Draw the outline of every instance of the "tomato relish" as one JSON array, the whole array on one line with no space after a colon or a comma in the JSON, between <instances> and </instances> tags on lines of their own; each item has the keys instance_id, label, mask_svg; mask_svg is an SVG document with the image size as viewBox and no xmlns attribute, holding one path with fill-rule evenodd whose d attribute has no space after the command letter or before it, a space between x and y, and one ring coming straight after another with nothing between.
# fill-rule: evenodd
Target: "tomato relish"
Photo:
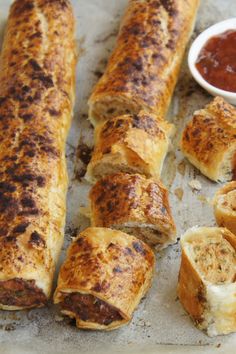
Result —
<instances>
[{"instance_id":1,"label":"tomato relish","mask_svg":"<svg viewBox=\"0 0 236 354\"><path fill-rule=\"evenodd\" d=\"M214 86L223 90L232 92L236 92L236 30L229 30L225 32L213 37L209 39L201 50L196 62L196 67L204 79L209 83Z\"/></svg>"}]
</instances>

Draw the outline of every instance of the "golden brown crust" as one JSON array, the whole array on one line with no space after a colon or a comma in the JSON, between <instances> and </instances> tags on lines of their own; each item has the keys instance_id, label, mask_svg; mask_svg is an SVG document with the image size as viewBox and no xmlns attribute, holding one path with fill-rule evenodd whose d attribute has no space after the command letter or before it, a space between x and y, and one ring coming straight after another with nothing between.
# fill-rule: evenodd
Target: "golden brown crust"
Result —
<instances>
[{"instance_id":1,"label":"golden brown crust","mask_svg":"<svg viewBox=\"0 0 236 354\"><path fill-rule=\"evenodd\" d=\"M233 181L228 183L218 190L215 196L213 201L215 217L218 225L222 227L225 227L235 234L236 234L236 181Z\"/></svg>"},{"instance_id":2,"label":"golden brown crust","mask_svg":"<svg viewBox=\"0 0 236 354\"><path fill-rule=\"evenodd\" d=\"M120 172L138 173L146 175L148 177L160 177L162 166L169 147L169 136L174 130L173 125L163 121L159 121L155 115L140 112L138 115L127 115L115 117L97 126L95 132L95 148L90 162L88 166L86 178L90 181L94 182L103 176L111 173Z\"/></svg>"},{"instance_id":3,"label":"golden brown crust","mask_svg":"<svg viewBox=\"0 0 236 354\"><path fill-rule=\"evenodd\" d=\"M63 240L63 232L65 216L65 201L67 185L67 176L65 158L65 142L71 119L74 98L75 66L76 62L74 32L74 19L71 5L68 0L17 0L12 5L7 25L0 61L0 218L0 281L18 278L29 280L34 280L38 288L43 290L47 298L50 294L55 265Z\"/></svg>"},{"instance_id":4,"label":"golden brown crust","mask_svg":"<svg viewBox=\"0 0 236 354\"><path fill-rule=\"evenodd\" d=\"M54 302L59 303L63 300L64 294L77 292L92 295L117 309L122 316L121 320L105 325L84 320L78 317L76 319L77 326L81 328L110 330L122 326L130 320L133 312L150 286L153 274L155 257L153 253L147 245L134 237L118 231L104 228L87 228L73 241L68 250L66 260L60 270L58 281L58 285L54 295ZM66 313L75 318L73 313Z\"/></svg>"},{"instance_id":5,"label":"golden brown crust","mask_svg":"<svg viewBox=\"0 0 236 354\"><path fill-rule=\"evenodd\" d=\"M236 260L236 236L232 234L229 230L222 228L195 227L189 230L181 237L182 255L177 291L180 301L185 309L192 318L199 329L206 330L209 336L214 336L220 334L225 334L236 331L236 306L235 302L236 280L236 273L234 277L232 272L235 272ZM202 250L205 254L205 262L203 265L203 254L199 259L198 252ZM217 255L217 253L211 252L212 248L222 253ZM227 263L230 271L225 272ZM211 265L207 258L211 257ZM223 273L220 277L218 273Z\"/></svg>"},{"instance_id":6,"label":"golden brown crust","mask_svg":"<svg viewBox=\"0 0 236 354\"><path fill-rule=\"evenodd\" d=\"M150 112L154 112L163 119L168 108L172 93L176 83L181 63L187 42L191 34L196 14L198 8L199 0L187 0L183 1L177 0L145 0L131 0L127 9L121 25L115 48L109 60L108 65L104 74L95 87L89 101L90 109L90 119L94 124L99 120L104 120L117 113L108 103L112 101L118 104L125 114L125 111L136 113L143 109ZM96 104L105 103L101 112L98 112L98 108Z\"/></svg>"},{"instance_id":7,"label":"golden brown crust","mask_svg":"<svg viewBox=\"0 0 236 354\"><path fill-rule=\"evenodd\" d=\"M181 262L178 281L178 286L177 291L180 301L185 309L191 316L197 325L201 325L203 318L203 314L206 306L206 302L204 285L198 274L192 265L186 254L184 249L182 249L182 253Z\"/></svg>"},{"instance_id":8,"label":"golden brown crust","mask_svg":"<svg viewBox=\"0 0 236 354\"><path fill-rule=\"evenodd\" d=\"M236 149L236 109L231 105L226 102L220 97L217 97L203 109L195 112L192 120L187 125L183 133L181 145L184 154L194 166L195 166L204 174L209 178L215 181L222 181L231 180L234 168Z\"/></svg>"},{"instance_id":9,"label":"golden brown crust","mask_svg":"<svg viewBox=\"0 0 236 354\"><path fill-rule=\"evenodd\" d=\"M155 179L148 179L143 176L136 174L131 175L129 174L119 173L104 177L93 186L90 192L91 210L91 222L92 226L119 228L126 230L126 232L133 234L137 237L143 238L151 244L162 248L176 241L176 228L172 216L168 198L168 192L161 182ZM146 228L149 228L150 237L145 238L141 231Z\"/></svg>"}]
</instances>

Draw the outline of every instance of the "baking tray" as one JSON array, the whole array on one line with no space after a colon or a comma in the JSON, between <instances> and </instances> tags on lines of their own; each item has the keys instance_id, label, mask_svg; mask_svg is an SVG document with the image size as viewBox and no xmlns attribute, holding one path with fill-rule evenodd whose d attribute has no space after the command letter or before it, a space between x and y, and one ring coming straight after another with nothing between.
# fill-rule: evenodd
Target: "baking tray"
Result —
<instances>
[{"instance_id":1,"label":"baking tray","mask_svg":"<svg viewBox=\"0 0 236 354\"><path fill-rule=\"evenodd\" d=\"M236 353L236 335L221 336L212 339L196 329L176 298L176 288L180 259L180 249L178 243L158 254L153 287L140 305L129 325L109 333L77 330L69 320L61 317L57 308L50 304L45 308L19 312L0 312L0 354L23 353L56 353L60 354L87 353L166 353ZM65 241L60 261L64 258L66 249L73 236L88 225L88 221L79 214L80 206L86 206L89 185L82 179L93 142L93 131L87 119L87 100L94 84L102 74L116 38L120 19L128 0L73 0L73 4L77 23L77 42L80 49L80 59L77 70L77 93L74 118L67 145L67 158L70 181ZM197 85L190 75L185 59L169 113L169 119L176 124L177 133L173 141L173 149L165 163L162 179L170 190L170 198L179 236L188 228L194 225L205 226L215 225L212 208L209 202L219 185L212 183L201 175L185 161L177 145L182 129L194 110L200 108L212 98ZM203 30L214 23L236 15L236 0L203 0L192 39ZM11 0L0 0L0 32L2 36ZM193 192L187 183L195 178L201 182L203 188L198 192Z\"/></svg>"}]
</instances>

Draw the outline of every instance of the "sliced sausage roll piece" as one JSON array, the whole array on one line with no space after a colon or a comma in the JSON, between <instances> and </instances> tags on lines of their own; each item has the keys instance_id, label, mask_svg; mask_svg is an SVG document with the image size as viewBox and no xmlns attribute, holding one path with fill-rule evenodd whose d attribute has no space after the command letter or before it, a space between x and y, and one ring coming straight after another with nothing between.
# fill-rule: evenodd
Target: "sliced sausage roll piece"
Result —
<instances>
[{"instance_id":1,"label":"sliced sausage roll piece","mask_svg":"<svg viewBox=\"0 0 236 354\"><path fill-rule=\"evenodd\" d=\"M227 228L236 235L236 181L232 181L227 184L220 189L216 194L213 201L215 217L218 225Z\"/></svg>"},{"instance_id":2,"label":"sliced sausage roll piece","mask_svg":"<svg viewBox=\"0 0 236 354\"><path fill-rule=\"evenodd\" d=\"M47 0L17 0L12 4L5 34L0 61L0 308L10 310L43 306L50 295L55 267L63 241L66 202L67 178L65 155L65 142L71 119L74 97L75 68L76 60L73 11L69 1Z\"/></svg>"},{"instance_id":3,"label":"sliced sausage roll piece","mask_svg":"<svg viewBox=\"0 0 236 354\"><path fill-rule=\"evenodd\" d=\"M188 158L190 162L202 172L206 176L214 181L220 181L222 182L231 180L236 168L236 109L221 98L217 97L203 109L195 112L192 120L187 125L183 133L181 144L183 154Z\"/></svg>"},{"instance_id":4,"label":"sliced sausage roll piece","mask_svg":"<svg viewBox=\"0 0 236 354\"><path fill-rule=\"evenodd\" d=\"M93 186L90 192L91 210L90 214L92 226L107 227L118 229L138 237L157 249L161 249L166 247L170 244L176 242L176 230L169 203L168 196L168 192L161 182L155 179L148 179L143 176L136 174L131 175L129 174L118 173L104 177Z\"/></svg>"},{"instance_id":5,"label":"sliced sausage roll piece","mask_svg":"<svg viewBox=\"0 0 236 354\"><path fill-rule=\"evenodd\" d=\"M174 0L170 1L152 0L130 0L129 4L121 25L115 48L110 58L105 72L94 89L89 101L90 110L89 115L91 121L94 125L99 121L108 119L112 116L119 116L128 113L138 113L141 109L155 113L163 119L167 111L177 79L185 48L193 28L198 7L199 0Z\"/></svg>"},{"instance_id":6,"label":"sliced sausage roll piece","mask_svg":"<svg viewBox=\"0 0 236 354\"><path fill-rule=\"evenodd\" d=\"M178 285L178 294L180 301L185 309L192 318L199 329L206 331L209 336L214 336L222 334L227 334L236 331L236 302L235 298L236 290L236 236L226 229L214 227L193 227L186 232L181 238L182 256Z\"/></svg>"},{"instance_id":7,"label":"sliced sausage roll piece","mask_svg":"<svg viewBox=\"0 0 236 354\"><path fill-rule=\"evenodd\" d=\"M105 228L87 228L73 241L68 250L66 259L60 270L57 287L54 296L54 302L60 304L62 313L76 319L76 324L78 328L105 330L111 330L122 326L130 321L133 313L142 298L150 287L153 275L155 261L153 252L146 244L132 236L126 234L122 232Z\"/></svg>"},{"instance_id":8,"label":"sliced sausage roll piece","mask_svg":"<svg viewBox=\"0 0 236 354\"><path fill-rule=\"evenodd\" d=\"M97 126L95 133L95 149L93 153L92 158L88 166L86 177L92 183L106 175L118 172L139 173L143 174L149 177L160 177L163 163L169 147L169 137L174 133L174 126L164 121L157 120L157 116L143 112L136 115L125 115L113 118Z\"/></svg>"}]
</instances>

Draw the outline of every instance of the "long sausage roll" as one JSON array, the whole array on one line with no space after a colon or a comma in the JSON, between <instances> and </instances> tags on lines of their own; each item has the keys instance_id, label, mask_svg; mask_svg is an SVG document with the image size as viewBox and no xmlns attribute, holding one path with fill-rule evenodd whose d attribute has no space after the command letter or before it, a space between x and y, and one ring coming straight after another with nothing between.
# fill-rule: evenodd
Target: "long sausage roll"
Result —
<instances>
[{"instance_id":1,"label":"long sausage roll","mask_svg":"<svg viewBox=\"0 0 236 354\"><path fill-rule=\"evenodd\" d=\"M160 177L163 163L169 147L169 138L174 131L174 126L165 121L161 121L154 115L141 112L136 115L126 115L115 117L97 126L95 132L95 148L90 162L87 169L86 178L93 183L105 175L111 174L117 172L139 173L151 177Z\"/></svg>"},{"instance_id":2,"label":"long sausage roll","mask_svg":"<svg viewBox=\"0 0 236 354\"><path fill-rule=\"evenodd\" d=\"M12 4L6 30L0 61L0 251L0 308L10 310L43 306L50 294L55 266L63 241L63 231L65 219L65 201L67 185L67 177L65 157L65 142L71 119L74 96L75 67L76 59L74 33L74 17L69 0L17 0Z\"/></svg>"},{"instance_id":3,"label":"long sausage roll","mask_svg":"<svg viewBox=\"0 0 236 354\"><path fill-rule=\"evenodd\" d=\"M178 296L184 308L190 315L199 329L206 331L209 336L213 336L232 332L236 332L236 236L226 229L214 227L192 227L181 237L182 257L178 285Z\"/></svg>"},{"instance_id":4,"label":"long sausage roll","mask_svg":"<svg viewBox=\"0 0 236 354\"><path fill-rule=\"evenodd\" d=\"M199 0L174 0L170 1L156 0L130 0L129 4L121 25L116 45L105 72L94 89L89 101L90 112L89 116L91 121L94 125L100 120L108 119L112 116L121 115L127 113L137 113L142 109L150 112L154 112L162 118L166 114L177 79L185 48L192 31L198 7Z\"/></svg>"},{"instance_id":5,"label":"long sausage roll","mask_svg":"<svg viewBox=\"0 0 236 354\"><path fill-rule=\"evenodd\" d=\"M70 246L68 250L66 259L60 270L57 288L54 295L54 302L60 304L62 313L76 319L76 323L77 327L82 328L104 330L109 330L117 328L127 323L131 320L133 312L136 308L142 298L150 287L153 275L155 259L152 251L146 244L132 236L126 234L119 231L103 228L88 228L77 237Z\"/></svg>"},{"instance_id":6,"label":"long sausage roll","mask_svg":"<svg viewBox=\"0 0 236 354\"><path fill-rule=\"evenodd\" d=\"M161 182L152 178L148 179L143 176L136 174L131 174L119 173L104 177L93 186L90 192L90 216L92 226L105 227L109 227L121 230L129 234L136 236L149 244L159 250L168 246L176 241L176 229L169 203L169 198L167 189L163 186Z\"/></svg>"},{"instance_id":7,"label":"long sausage roll","mask_svg":"<svg viewBox=\"0 0 236 354\"><path fill-rule=\"evenodd\" d=\"M215 217L218 225L226 228L236 235L236 181L233 181L228 183L219 190L216 194L213 201Z\"/></svg>"},{"instance_id":8,"label":"long sausage roll","mask_svg":"<svg viewBox=\"0 0 236 354\"><path fill-rule=\"evenodd\" d=\"M222 97L216 97L215 99L202 109L195 112L193 118L186 126L183 133L181 143L182 152L196 168L197 168L207 177L214 181L219 181L223 182L231 180L236 169L236 111L235 107L226 102Z\"/></svg>"}]
</instances>

